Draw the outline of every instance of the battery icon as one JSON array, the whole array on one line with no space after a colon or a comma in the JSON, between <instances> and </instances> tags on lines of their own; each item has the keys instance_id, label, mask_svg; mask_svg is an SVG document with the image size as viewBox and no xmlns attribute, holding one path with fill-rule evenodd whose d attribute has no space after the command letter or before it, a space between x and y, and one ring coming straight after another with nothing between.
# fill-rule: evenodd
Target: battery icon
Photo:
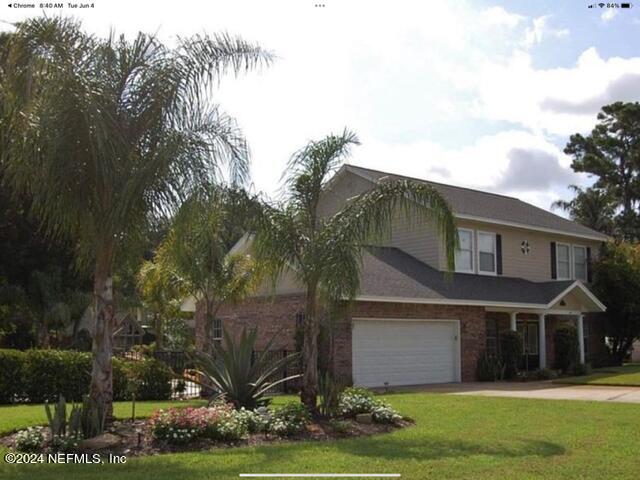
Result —
<instances>
[{"instance_id":1,"label":"battery icon","mask_svg":"<svg viewBox=\"0 0 640 480\"><path fill-rule=\"evenodd\" d=\"M622 3L620 4L621 8L631 8L631 4L629 3Z\"/></svg>"}]
</instances>

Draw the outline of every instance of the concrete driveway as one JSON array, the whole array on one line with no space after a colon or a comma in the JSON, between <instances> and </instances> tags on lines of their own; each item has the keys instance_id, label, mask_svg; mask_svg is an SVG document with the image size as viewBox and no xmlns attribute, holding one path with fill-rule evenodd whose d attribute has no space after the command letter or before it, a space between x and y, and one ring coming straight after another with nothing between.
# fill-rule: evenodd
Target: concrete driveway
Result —
<instances>
[{"instance_id":1,"label":"concrete driveway","mask_svg":"<svg viewBox=\"0 0 640 480\"><path fill-rule=\"evenodd\" d=\"M491 396L496 397L531 398L557 400L603 401L629 403L640 403L640 387L615 387L611 386L569 385L555 384L549 381L525 382L520 383L510 382L478 382L424 386L418 389L422 391L459 395Z\"/></svg>"}]
</instances>

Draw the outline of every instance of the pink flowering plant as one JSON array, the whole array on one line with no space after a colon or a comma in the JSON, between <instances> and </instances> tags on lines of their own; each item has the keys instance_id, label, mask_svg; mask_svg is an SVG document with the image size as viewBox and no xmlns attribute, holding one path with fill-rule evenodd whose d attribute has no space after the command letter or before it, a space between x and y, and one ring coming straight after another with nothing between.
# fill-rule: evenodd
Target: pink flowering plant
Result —
<instances>
[{"instance_id":1,"label":"pink flowering plant","mask_svg":"<svg viewBox=\"0 0 640 480\"><path fill-rule=\"evenodd\" d=\"M155 439L166 441L173 444L185 444L200 438L204 438L221 441L232 441L239 440L247 434L247 425L236 416L233 406L223 403L217 403L208 407L194 408L174 408L156 411L151 418L150 422L152 433Z\"/></svg>"}]
</instances>

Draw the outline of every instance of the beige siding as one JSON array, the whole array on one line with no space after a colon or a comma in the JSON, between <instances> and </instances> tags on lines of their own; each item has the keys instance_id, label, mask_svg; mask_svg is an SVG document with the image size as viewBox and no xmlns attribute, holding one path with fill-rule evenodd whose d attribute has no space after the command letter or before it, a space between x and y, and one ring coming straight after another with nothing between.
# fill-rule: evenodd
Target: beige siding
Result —
<instances>
[{"instance_id":1,"label":"beige siding","mask_svg":"<svg viewBox=\"0 0 640 480\"><path fill-rule=\"evenodd\" d=\"M397 212L392 221L391 235L376 239L371 239L371 243L383 246L391 246L396 247L438 269L438 261L439 255L437 245L437 239L434 228L430 224L414 222L401 212ZM374 187L374 184L350 172L345 172L322 197L320 205L321 216L331 215L338 211L347 200Z\"/></svg>"},{"instance_id":2,"label":"beige siding","mask_svg":"<svg viewBox=\"0 0 640 480\"><path fill-rule=\"evenodd\" d=\"M425 263L435 268L439 268L439 256L438 237L434 228L431 224L414 220L408 219L404 213L398 211L393 221L391 238L383 244L396 247L415 257Z\"/></svg>"},{"instance_id":3,"label":"beige siding","mask_svg":"<svg viewBox=\"0 0 640 480\"><path fill-rule=\"evenodd\" d=\"M469 221L460 220L457 225L461 227L490 232L494 232L502 236L502 254L503 276L524 278L534 281L551 281L551 255L550 242L559 242L577 245L583 245L591 248L592 259L597 256L600 246L600 242L561 235L551 234L536 231ZM522 254L521 245L526 239L529 243L530 251L528 255ZM440 267L445 264L440 253Z\"/></svg>"},{"instance_id":4,"label":"beige siding","mask_svg":"<svg viewBox=\"0 0 640 480\"><path fill-rule=\"evenodd\" d=\"M359 176L347 171L330 184L328 189L323 192L319 205L319 213L320 217L333 215L342 208L349 198L356 196L374 187L374 184L366 180Z\"/></svg>"}]
</instances>

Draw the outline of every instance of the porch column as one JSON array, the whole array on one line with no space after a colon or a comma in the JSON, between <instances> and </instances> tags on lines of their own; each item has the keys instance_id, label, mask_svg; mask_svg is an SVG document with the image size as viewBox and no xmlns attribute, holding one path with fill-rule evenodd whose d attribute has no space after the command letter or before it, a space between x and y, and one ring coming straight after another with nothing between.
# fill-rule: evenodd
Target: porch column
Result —
<instances>
[{"instance_id":1,"label":"porch column","mask_svg":"<svg viewBox=\"0 0 640 480\"><path fill-rule=\"evenodd\" d=\"M516 322L517 312L511 312L510 315L510 330L513 331L517 331L517 326Z\"/></svg>"},{"instance_id":2,"label":"porch column","mask_svg":"<svg viewBox=\"0 0 640 480\"><path fill-rule=\"evenodd\" d=\"M539 368L541 369L546 368L546 342L545 319L545 314L541 312L538 316L539 320Z\"/></svg>"},{"instance_id":3,"label":"porch column","mask_svg":"<svg viewBox=\"0 0 640 480\"><path fill-rule=\"evenodd\" d=\"M585 363L584 337L583 322L584 315L580 313L577 317L577 328L578 332L579 350L579 358L581 364Z\"/></svg>"}]
</instances>

